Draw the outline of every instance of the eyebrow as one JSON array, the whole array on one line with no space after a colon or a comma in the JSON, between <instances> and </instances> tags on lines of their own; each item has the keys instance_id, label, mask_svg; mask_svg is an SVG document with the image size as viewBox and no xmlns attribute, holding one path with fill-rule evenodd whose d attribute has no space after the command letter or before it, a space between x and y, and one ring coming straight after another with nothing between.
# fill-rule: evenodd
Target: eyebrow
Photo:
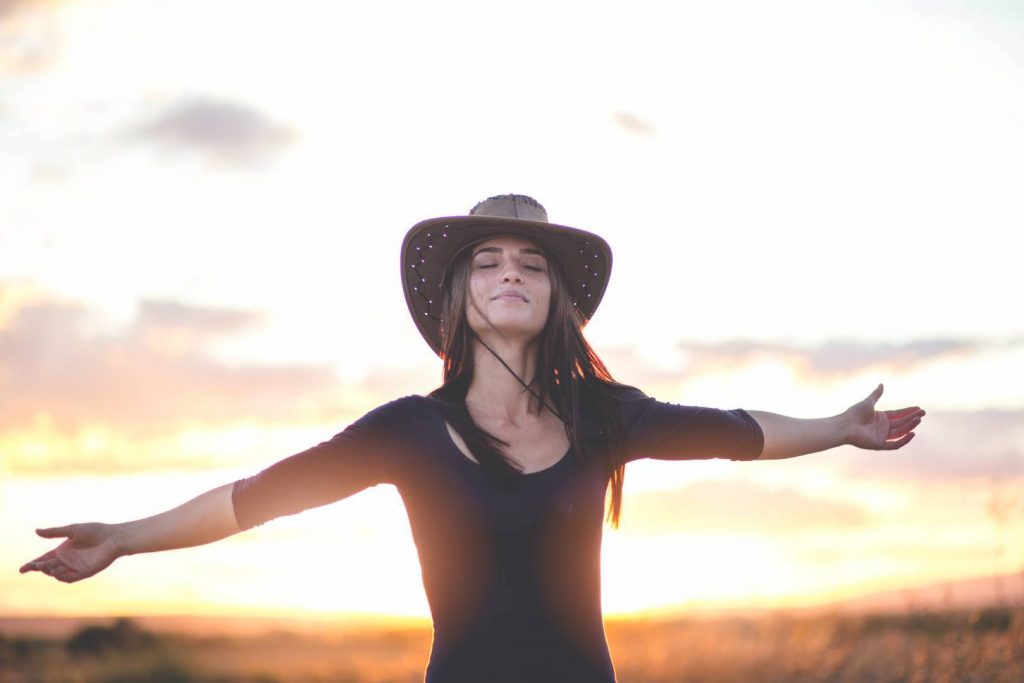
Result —
<instances>
[{"instance_id":1,"label":"eyebrow","mask_svg":"<svg viewBox=\"0 0 1024 683\"><path fill-rule=\"evenodd\" d=\"M474 253L474 257L482 253L503 253L504 249L497 247L484 247ZM544 257L544 253L538 249L528 247L519 249L520 254L530 254Z\"/></svg>"}]
</instances>

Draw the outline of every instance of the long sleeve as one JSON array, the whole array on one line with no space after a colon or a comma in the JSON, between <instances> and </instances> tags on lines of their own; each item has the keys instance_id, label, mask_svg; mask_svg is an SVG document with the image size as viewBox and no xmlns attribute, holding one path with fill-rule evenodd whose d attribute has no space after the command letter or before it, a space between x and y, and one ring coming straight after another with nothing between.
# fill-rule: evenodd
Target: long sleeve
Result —
<instances>
[{"instance_id":1,"label":"long sleeve","mask_svg":"<svg viewBox=\"0 0 1024 683\"><path fill-rule=\"evenodd\" d=\"M368 413L329 440L278 462L251 477L235 481L232 491L232 500L238 527L247 529L275 518L333 502L380 483L395 483L399 469L399 461L409 445L409 419L420 397L409 396L381 406Z\"/></svg>"},{"instance_id":2,"label":"long sleeve","mask_svg":"<svg viewBox=\"0 0 1024 683\"><path fill-rule=\"evenodd\" d=\"M620 398L623 413L625 430L625 445L628 461L644 458L669 460L723 458L734 460L753 460L758 458L763 448L763 433L755 419L742 409L725 410L714 408L681 405L659 401L638 390L630 390Z\"/></svg>"}]
</instances>

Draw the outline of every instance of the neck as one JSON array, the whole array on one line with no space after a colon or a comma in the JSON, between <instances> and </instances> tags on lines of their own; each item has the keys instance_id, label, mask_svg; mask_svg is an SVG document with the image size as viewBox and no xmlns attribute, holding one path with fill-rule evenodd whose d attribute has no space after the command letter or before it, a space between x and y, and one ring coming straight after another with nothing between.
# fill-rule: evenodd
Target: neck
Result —
<instances>
[{"instance_id":1,"label":"neck","mask_svg":"<svg viewBox=\"0 0 1024 683\"><path fill-rule=\"evenodd\" d=\"M474 414L503 419L515 423L529 415L538 415L540 407L535 397L511 373L513 372L536 393L537 348L534 343L524 345L486 341L487 346L495 353L488 350L479 339L473 339L474 364L473 379L467 391L466 402ZM500 362L494 354L500 357Z\"/></svg>"}]
</instances>

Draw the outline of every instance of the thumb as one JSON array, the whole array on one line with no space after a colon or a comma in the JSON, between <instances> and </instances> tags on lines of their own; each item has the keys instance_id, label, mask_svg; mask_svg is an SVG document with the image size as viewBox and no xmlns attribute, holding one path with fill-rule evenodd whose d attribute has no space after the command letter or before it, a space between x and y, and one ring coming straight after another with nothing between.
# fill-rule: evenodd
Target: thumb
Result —
<instances>
[{"instance_id":1,"label":"thumb","mask_svg":"<svg viewBox=\"0 0 1024 683\"><path fill-rule=\"evenodd\" d=\"M44 538L51 538L70 537L73 533L75 525L68 525L66 526L37 529L36 530L37 535Z\"/></svg>"},{"instance_id":2,"label":"thumb","mask_svg":"<svg viewBox=\"0 0 1024 683\"><path fill-rule=\"evenodd\" d=\"M876 389L869 394L868 398L873 405L875 404L884 392L884 387L881 382Z\"/></svg>"}]
</instances>

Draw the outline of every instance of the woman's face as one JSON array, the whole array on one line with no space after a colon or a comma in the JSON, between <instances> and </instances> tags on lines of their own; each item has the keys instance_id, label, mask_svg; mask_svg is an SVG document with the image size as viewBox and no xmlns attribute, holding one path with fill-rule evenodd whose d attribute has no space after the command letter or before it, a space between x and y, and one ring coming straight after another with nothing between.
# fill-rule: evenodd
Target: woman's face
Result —
<instances>
[{"instance_id":1,"label":"woman's face","mask_svg":"<svg viewBox=\"0 0 1024 683\"><path fill-rule=\"evenodd\" d=\"M551 290L547 260L536 243L516 236L500 236L472 246L467 311L467 321L473 331L485 340L496 335L509 341L516 340L529 342L538 336L546 323L550 306Z\"/></svg>"}]
</instances>

